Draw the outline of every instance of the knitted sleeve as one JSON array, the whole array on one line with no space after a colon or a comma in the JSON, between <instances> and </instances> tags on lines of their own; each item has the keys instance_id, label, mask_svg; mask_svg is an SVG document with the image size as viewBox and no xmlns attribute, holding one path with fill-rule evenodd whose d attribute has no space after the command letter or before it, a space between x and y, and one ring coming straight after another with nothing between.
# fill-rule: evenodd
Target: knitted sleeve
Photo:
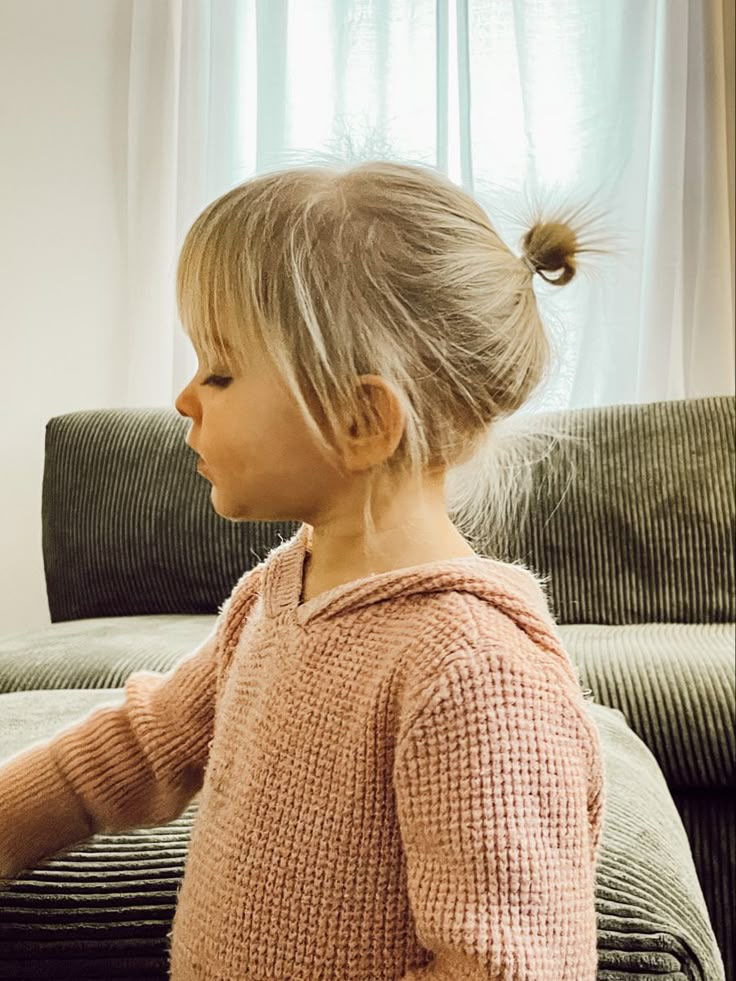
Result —
<instances>
[{"instance_id":1,"label":"knitted sleeve","mask_svg":"<svg viewBox=\"0 0 736 981\"><path fill-rule=\"evenodd\" d=\"M201 788L213 733L218 678L222 668L221 654L232 595L222 606L217 622L201 645L164 674L142 670L130 674L125 684L122 704L102 704L49 740L24 749L0 765L0 880L9 878L62 850L94 835L162 824L177 817Z\"/></svg>"},{"instance_id":2,"label":"knitted sleeve","mask_svg":"<svg viewBox=\"0 0 736 981\"><path fill-rule=\"evenodd\" d=\"M400 740L395 757L393 776L402 840L406 855L409 897L420 943L435 955L427 966L406 972L401 981L481 981L594 981L596 974L595 864L603 802L602 768L595 728L557 681L515 653L495 651L481 657L458 657L452 661Z\"/></svg>"}]
</instances>

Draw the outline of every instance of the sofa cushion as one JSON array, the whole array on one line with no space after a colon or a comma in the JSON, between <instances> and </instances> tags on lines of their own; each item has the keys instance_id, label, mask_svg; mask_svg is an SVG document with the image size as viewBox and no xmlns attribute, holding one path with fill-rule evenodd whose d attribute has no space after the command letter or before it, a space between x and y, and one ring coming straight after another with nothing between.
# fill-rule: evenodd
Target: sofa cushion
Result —
<instances>
[{"instance_id":1,"label":"sofa cushion","mask_svg":"<svg viewBox=\"0 0 736 981\"><path fill-rule=\"evenodd\" d=\"M198 801L196 797L179 818L162 826L112 835L99 834L42 862L0 889L0 978L27 979L147 978L164 980L167 976L168 937ZM629 729L620 711L589 702L586 706L600 732L607 789L595 901L598 915L599 981L614 981L643 975L674 980L720 981L724 977L722 960L716 944L682 824L656 760L636 734ZM103 703L123 703L123 689L67 689L10 692L0 696L0 761L58 731Z\"/></svg>"},{"instance_id":2,"label":"sofa cushion","mask_svg":"<svg viewBox=\"0 0 736 981\"><path fill-rule=\"evenodd\" d=\"M215 615L178 615L172 614L101 618L63 622L29 631L20 631L0 637L0 692L58 688L121 688L130 674L136 670L166 671L202 643L216 622Z\"/></svg>"},{"instance_id":3,"label":"sofa cushion","mask_svg":"<svg viewBox=\"0 0 736 981\"><path fill-rule=\"evenodd\" d=\"M736 400L733 395L583 408L539 415L538 422L560 426L575 438L532 455L532 492L528 507L519 508L506 534L491 531L482 544L491 556L512 561L519 559L550 580L550 604L556 621L565 624L724 623L736 621L736 556L733 548L736 512L736 487L733 476L736 459Z\"/></svg>"},{"instance_id":4,"label":"sofa cushion","mask_svg":"<svg viewBox=\"0 0 736 981\"><path fill-rule=\"evenodd\" d=\"M592 690L594 701L620 710L629 724L655 756L671 790L730 790L736 777L736 706L733 693L736 688L736 624L687 624L653 623L621 625L577 624L558 627L568 655L578 667L582 684Z\"/></svg>"}]
</instances>

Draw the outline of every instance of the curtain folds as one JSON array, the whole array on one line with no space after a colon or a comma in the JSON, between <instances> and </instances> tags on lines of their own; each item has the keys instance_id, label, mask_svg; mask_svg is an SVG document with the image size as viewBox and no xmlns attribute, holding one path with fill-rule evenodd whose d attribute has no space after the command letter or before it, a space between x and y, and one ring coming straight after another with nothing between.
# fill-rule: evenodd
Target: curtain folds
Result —
<instances>
[{"instance_id":1,"label":"curtain folds","mask_svg":"<svg viewBox=\"0 0 736 981\"><path fill-rule=\"evenodd\" d=\"M178 321L175 303L176 259L187 229L204 205L232 186L266 169L329 158L360 159L379 157L436 165L482 202L502 238L518 253L530 206L539 203L547 216L578 210L593 238L616 252L581 256L579 276L562 290L538 281L536 294L555 349L556 367L549 383L526 407L531 411L734 393L733 172L733 55L724 0L630 0L594 5L578 0L549 4L518 0L188 0L134 0L130 56L128 222L129 279L127 405L170 405L197 365Z\"/></svg>"}]
</instances>

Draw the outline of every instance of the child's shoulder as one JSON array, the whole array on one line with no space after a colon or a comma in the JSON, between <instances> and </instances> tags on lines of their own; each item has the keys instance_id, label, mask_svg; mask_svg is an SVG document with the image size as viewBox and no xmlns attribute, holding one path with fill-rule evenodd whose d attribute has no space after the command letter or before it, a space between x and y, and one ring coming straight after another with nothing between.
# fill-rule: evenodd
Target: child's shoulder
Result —
<instances>
[{"instance_id":1,"label":"child's shoulder","mask_svg":"<svg viewBox=\"0 0 736 981\"><path fill-rule=\"evenodd\" d=\"M513 573L500 590L483 595L471 593L443 593L434 598L434 616L423 618L413 625L402 659L402 680L404 692L416 699L446 688L449 680L467 679L467 688L516 678L520 688L535 685L565 693L577 701L581 691L577 671L563 644L556 625L532 575L526 580L527 589L512 588L520 579Z\"/></svg>"},{"instance_id":2,"label":"child's shoulder","mask_svg":"<svg viewBox=\"0 0 736 981\"><path fill-rule=\"evenodd\" d=\"M232 589L230 594L219 608L217 632L219 636L219 642L224 653L227 658L236 644L245 618L252 608L255 601L260 594L265 562L261 562L256 566L242 574Z\"/></svg>"}]
</instances>

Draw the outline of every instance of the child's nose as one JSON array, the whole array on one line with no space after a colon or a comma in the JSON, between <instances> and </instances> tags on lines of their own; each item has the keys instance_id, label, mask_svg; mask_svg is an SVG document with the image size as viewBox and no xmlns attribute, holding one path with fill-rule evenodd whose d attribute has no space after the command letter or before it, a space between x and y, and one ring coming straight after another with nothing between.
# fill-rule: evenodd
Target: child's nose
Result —
<instances>
[{"instance_id":1,"label":"child's nose","mask_svg":"<svg viewBox=\"0 0 736 981\"><path fill-rule=\"evenodd\" d=\"M174 403L176 410L180 415L189 417L190 413L187 411L185 398L189 387L188 384L178 395Z\"/></svg>"}]
</instances>

